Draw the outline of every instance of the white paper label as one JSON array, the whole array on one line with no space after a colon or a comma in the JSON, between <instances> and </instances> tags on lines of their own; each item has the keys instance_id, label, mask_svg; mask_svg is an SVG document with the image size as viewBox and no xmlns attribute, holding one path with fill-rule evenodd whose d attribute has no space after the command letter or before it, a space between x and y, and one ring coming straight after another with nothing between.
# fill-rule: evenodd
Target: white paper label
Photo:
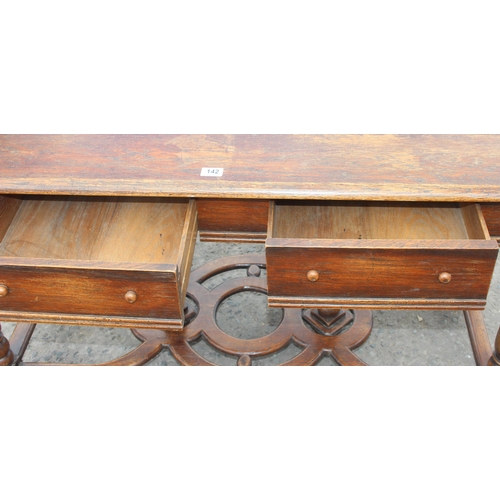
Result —
<instances>
[{"instance_id":1,"label":"white paper label","mask_svg":"<svg viewBox=\"0 0 500 500\"><path fill-rule=\"evenodd\" d=\"M212 176L221 177L223 174L224 169L222 168L203 168L202 167L200 176Z\"/></svg>"}]
</instances>

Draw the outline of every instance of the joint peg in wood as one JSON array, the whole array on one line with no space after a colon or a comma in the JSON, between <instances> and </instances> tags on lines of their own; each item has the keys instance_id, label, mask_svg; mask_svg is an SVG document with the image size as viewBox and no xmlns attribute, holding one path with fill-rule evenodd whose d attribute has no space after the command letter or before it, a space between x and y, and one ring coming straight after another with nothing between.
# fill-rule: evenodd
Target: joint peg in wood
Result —
<instances>
[{"instance_id":1,"label":"joint peg in wood","mask_svg":"<svg viewBox=\"0 0 500 500\"><path fill-rule=\"evenodd\" d=\"M137 296L136 292L132 291L127 291L125 295L125 300L130 303L132 304L136 302L137 298Z\"/></svg>"},{"instance_id":2,"label":"joint peg in wood","mask_svg":"<svg viewBox=\"0 0 500 500\"><path fill-rule=\"evenodd\" d=\"M0 297L6 297L4 296L8 295L9 291L8 287L5 285L0 285Z\"/></svg>"},{"instance_id":3,"label":"joint peg in wood","mask_svg":"<svg viewBox=\"0 0 500 500\"><path fill-rule=\"evenodd\" d=\"M314 282L318 281L319 277L319 273L315 270L309 270L307 274L307 279L312 282Z\"/></svg>"},{"instance_id":4,"label":"joint peg in wood","mask_svg":"<svg viewBox=\"0 0 500 500\"><path fill-rule=\"evenodd\" d=\"M451 281L452 277L450 273L446 272L443 272L439 274L438 280L443 284L447 284Z\"/></svg>"}]
</instances>

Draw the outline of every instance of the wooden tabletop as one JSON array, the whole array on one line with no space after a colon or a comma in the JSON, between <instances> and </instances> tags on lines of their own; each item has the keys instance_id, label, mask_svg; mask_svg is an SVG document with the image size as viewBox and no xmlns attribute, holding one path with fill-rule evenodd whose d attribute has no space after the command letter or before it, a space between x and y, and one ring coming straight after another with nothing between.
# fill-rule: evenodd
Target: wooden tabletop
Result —
<instances>
[{"instance_id":1,"label":"wooden tabletop","mask_svg":"<svg viewBox=\"0 0 500 500\"><path fill-rule=\"evenodd\" d=\"M0 135L0 193L126 195L243 198L439 201L500 201L500 135ZM206 169L223 169L222 176L201 176L201 170Z\"/></svg>"}]
</instances>

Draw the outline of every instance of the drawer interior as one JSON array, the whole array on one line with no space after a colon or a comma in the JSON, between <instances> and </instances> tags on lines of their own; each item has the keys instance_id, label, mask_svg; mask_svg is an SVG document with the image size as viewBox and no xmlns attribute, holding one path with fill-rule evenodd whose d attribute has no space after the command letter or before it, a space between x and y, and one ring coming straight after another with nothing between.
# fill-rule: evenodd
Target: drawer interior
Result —
<instances>
[{"instance_id":1,"label":"drawer interior","mask_svg":"<svg viewBox=\"0 0 500 500\"><path fill-rule=\"evenodd\" d=\"M0 203L3 208L0 212L0 257L40 258L107 262L112 263L124 262L149 264L176 263L180 260L182 249L181 243L188 206L187 200L158 198L88 197L58 196L26 196L22 198L2 197Z\"/></svg>"},{"instance_id":2,"label":"drawer interior","mask_svg":"<svg viewBox=\"0 0 500 500\"><path fill-rule=\"evenodd\" d=\"M358 240L371 239L409 240L456 239L460 240L475 239L489 239L489 233L478 205L472 204L444 203L395 203L373 202L332 202L276 201L271 209L269 238L304 239L354 239Z\"/></svg>"}]
</instances>

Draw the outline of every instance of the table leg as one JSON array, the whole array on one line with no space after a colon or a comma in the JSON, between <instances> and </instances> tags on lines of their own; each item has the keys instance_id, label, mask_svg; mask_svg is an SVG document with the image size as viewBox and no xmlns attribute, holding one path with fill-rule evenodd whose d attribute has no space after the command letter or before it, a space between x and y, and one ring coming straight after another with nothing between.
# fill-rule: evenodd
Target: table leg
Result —
<instances>
[{"instance_id":1,"label":"table leg","mask_svg":"<svg viewBox=\"0 0 500 500\"><path fill-rule=\"evenodd\" d=\"M492 356L492 350L487 331L482 311L471 310L469 311L464 311L465 319L476 364L479 366L484 366L488 365Z\"/></svg>"},{"instance_id":2,"label":"table leg","mask_svg":"<svg viewBox=\"0 0 500 500\"><path fill-rule=\"evenodd\" d=\"M36 323L17 323L17 324L10 338L10 347L14 357L14 365L19 365L22 359L30 341L34 331L36 327Z\"/></svg>"},{"instance_id":3,"label":"table leg","mask_svg":"<svg viewBox=\"0 0 500 500\"><path fill-rule=\"evenodd\" d=\"M10 345L8 341L4 336L1 329L1 324L0 327L0 366L5 366L13 364L14 357L12 352L10 348Z\"/></svg>"}]
</instances>

